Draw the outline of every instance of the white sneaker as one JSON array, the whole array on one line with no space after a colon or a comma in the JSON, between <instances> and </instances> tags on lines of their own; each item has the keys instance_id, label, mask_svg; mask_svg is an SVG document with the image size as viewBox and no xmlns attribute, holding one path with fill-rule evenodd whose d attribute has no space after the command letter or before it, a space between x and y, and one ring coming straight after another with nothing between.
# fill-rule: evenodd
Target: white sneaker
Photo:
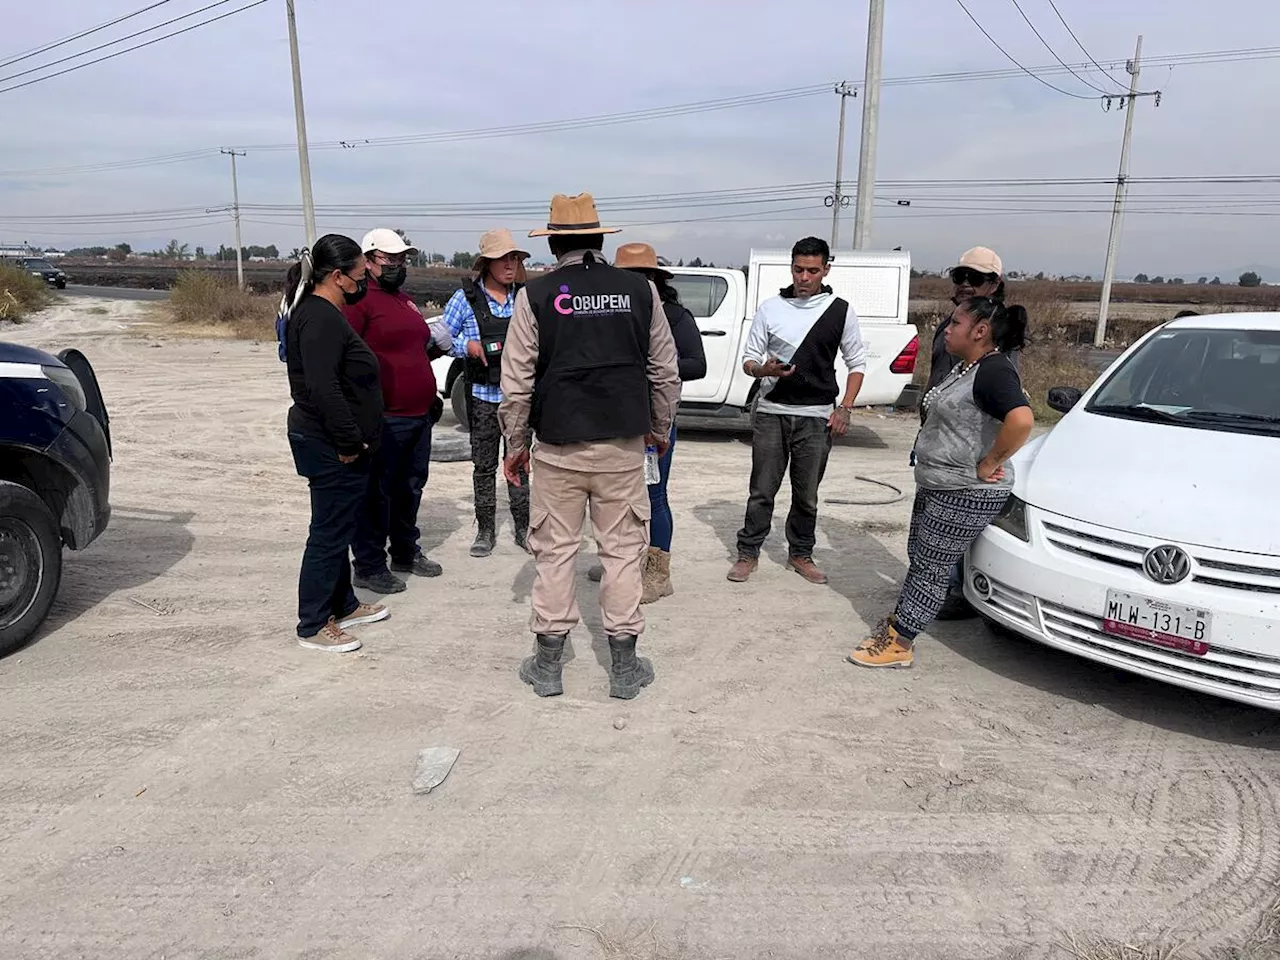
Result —
<instances>
[{"instance_id":1,"label":"white sneaker","mask_svg":"<svg viewBox=\"0 0 1280 960\"><path fill-rule=\"evenodd\" d=\"M338 622L338 627L343 630L356 626L378 622L387 619L390 615L389 609L385 605L362 603L349 614Z\"/></svg>"},{"instance_id":2,"label":"white sneaker","mask_svg":"<svg viewBox=\"0 0 1280 960\"><path fill-rule=\"evenodd\" d=\"M311 637L299 637L298 642L303 648L338 653L352 652L361 648L362 644L359 639L345 632L335 619L331 618L328 622L318 633Z\"/></svg>"}]
</instances>

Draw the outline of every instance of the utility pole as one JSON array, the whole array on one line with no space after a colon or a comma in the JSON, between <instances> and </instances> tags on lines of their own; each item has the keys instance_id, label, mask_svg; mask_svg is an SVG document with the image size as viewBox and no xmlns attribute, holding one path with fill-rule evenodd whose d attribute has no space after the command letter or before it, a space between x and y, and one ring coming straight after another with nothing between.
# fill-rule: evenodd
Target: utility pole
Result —
<instances>
[{"instance_id":1,"label":"utility pole","mask_svg":"<svg viewBox=\"0 0 1280 960\"><path fill-rule=\"evenodd\" d=\"M236 157L246 155L243 151L238 152L233 149L221 149L221 153L230 156L233 188L233 204L232 208L235 231L235 242L237 273L237 284L239 289L244 290L244 276L243 269L240 209L238 198L238 183L236 167Z\"/></svg>"},{"instance_id":2,"label":"utility pole","mask_svg":"<svg viewBox=\"0 0 1280 960\"><path fill-rule=\"evenodd\" d=\"M1127 192L1127 174L1136 103L1142 44L1143 37L1139 34L1133 60L1126 66L1131 78L1127 104L1127 112L1114 202L1094 344L1096 348L1103 348L1105 343L1110 296L1114 278L1125 196Z\"/></svg>"},{"instance_id":3,"label":"utility pole","mask_svg":"<svg viewBox=\"0 0 1280 960\"><path fill-rule=\"evenodd\" d=\"M839 240L839 225L841 210L849 205L849 199L843 194L843 161L844 157L846 104L849 97L856 96L856 91L848 82L842 81L833 88L840 98L839 125L836 167L833 195L826 199L833 211L830 247L833 251L837 248Z\"/></svg>"},{"instance_id":4,"label":"utility pole","mask_svg":"<svg viewBox=\"0 0 1280 960\"><path fill-rule=\"evenodd\" d=\"M305 118L294 0L286 0L288 26L290 43L297 138L306 244L310 248L317 239Z\"/></svg>"},{"instance_id":5,"label":"utility pole","mask_svg":"<svg viewBox=\"0 0 1280 960\"><path fill-rule=\"evenodd\" d=\"M880 105L882 48L884 17L884 0L870 0L865 72L863 89L864 95L853 245L855 250L865 249L870 241L873 212L879 105Z\"/></svg>"}]
</instances>

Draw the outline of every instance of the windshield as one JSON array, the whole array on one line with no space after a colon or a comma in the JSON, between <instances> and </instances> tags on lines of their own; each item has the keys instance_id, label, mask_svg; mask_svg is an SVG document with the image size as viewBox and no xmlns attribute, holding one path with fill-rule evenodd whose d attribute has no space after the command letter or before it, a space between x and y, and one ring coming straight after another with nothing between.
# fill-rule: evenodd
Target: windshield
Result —
<instances>
[{"instance_id":1,"label":"windshield","mask_svg":"<svg viewBox=\"0 0 1280 960\"><path fill-rule=\"evenodd\" d=\"M26 259L26 267L31 270L51 270L56 269L47 260L39 259Z\"/></svg>"},{"instance_id":2,"label":"windshield","mask_svg":"<svg viewBox=\"0 0 1280 960\"><path fill-rule=\"evenodd\" d=\"M1167 329L1154 335L1115 371L1087 405L1089 412L1156 421L1197 428L1280 435L1280 331L1250 330Z\"/></svg>"}]
</instances>

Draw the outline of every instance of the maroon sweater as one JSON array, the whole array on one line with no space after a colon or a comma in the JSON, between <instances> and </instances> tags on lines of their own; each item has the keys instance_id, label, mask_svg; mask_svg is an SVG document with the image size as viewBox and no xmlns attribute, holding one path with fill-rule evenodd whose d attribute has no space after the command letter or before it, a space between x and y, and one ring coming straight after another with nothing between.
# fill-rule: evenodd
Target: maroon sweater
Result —
<instances>
[{"instance_id":1,"label":"maroon sweater","mask_svg":"<svg viewBox=\"0 0 1280 960\"><path fill-rule=\"evenodd\" d=\"M385 415L396 417L422 417L428 414L437 391L436 381L427 351L432 339L429 326L409 296L402 292L388 293L371 280L366 296L355 305L343 307L346 319L379 360Z\"/></svg>"}]
</instances>

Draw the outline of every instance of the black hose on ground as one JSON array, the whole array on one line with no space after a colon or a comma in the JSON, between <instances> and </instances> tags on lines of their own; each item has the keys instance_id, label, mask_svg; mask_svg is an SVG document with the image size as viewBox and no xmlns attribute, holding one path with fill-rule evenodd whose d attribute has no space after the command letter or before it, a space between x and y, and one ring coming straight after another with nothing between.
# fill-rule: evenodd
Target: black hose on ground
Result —
<instances>
[{"instance_id":1,"label":"black hose on ground","mask_svg":"<svg viewBox=\"0 0 1280 960\"><path fill-rule=\"evenodd\" d=\"M899 488L889 483L864 476L858 475L854 479L893 491L894 496L888 499L855 500L843 498L824 498L824 503L835 505L856 505L860 506L883 505L891 505L906 499L906 494Z\"/></svg>"}]
</instances>

